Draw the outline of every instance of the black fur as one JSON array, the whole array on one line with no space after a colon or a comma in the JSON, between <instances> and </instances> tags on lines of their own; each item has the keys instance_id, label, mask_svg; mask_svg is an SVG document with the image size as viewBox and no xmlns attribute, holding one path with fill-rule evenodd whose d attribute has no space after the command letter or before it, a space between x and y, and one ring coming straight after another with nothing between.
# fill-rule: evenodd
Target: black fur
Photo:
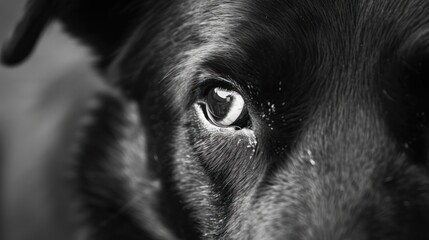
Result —
<instances>
[{"instance_id":1,"label":"black fur","mask_svg":"<svg viewBox=\"0 0 429 240\"><path fill-rule=\"evenodd\" d=\"M429 118L429 2L423 0L375 1L327 0L253 1L124 1L64 1L57 5L52 15L60 20L71 33L92 48L99 57L99 68L109 83L118 88L125 97L102 98L102 109L95 114L97 121L87 132L77 170L84 211L91 216L87 219L92 239L407 239L429 239L429 185L428 132ZM213 130L206 127L198 115L194 104L212 87L225 84L242 94L249 109L252 131L227 129ZM137 103L139 121L128 120L127 107L132 102Z\"/></svg>"}]
</instances>

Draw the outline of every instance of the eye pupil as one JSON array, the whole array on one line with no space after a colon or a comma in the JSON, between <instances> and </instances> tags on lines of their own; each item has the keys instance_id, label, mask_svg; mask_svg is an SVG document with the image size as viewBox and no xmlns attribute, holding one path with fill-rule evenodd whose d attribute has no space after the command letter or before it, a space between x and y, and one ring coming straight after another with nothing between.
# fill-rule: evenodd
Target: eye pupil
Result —
<instances>
[{"instance_id":1,"label":"eye pupil","mask_svg":"<svg viewBox=\"0 0 429 240\"><path fill-rule=\"evenodd\" d=\"M241 128L244 123L248 123L244 120L246 120L248 116L245 106L243 98L237 92L220 88L212 88L208 93L206 99L206 114L209 121L216 125L220 127L227 127L232 126L236 127Z\"/></svg>"},{"instance_id":2,"label":"eye pupil","mask_svg":"<svg viewBox=\"0 0 429 240\"><path fill-rule=\"evenodd\" d=\"M230 109L232 100L231 96L226 96L221 93L221 94L218 92L223 91L216 88L214 90L210 91L207 97L208 110L209 110L214 120L219 121L226 117Z\"/></svg>"}]
</instances>

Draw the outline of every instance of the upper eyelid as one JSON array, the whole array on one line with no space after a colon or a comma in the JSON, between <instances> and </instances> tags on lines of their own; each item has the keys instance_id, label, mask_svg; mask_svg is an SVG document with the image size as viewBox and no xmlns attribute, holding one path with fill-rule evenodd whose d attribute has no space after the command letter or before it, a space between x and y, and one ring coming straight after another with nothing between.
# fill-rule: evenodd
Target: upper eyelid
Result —
<instances>
[{"instance_id":1,"label":"upper eyelid","mask_svg":"<svg viewBox=\"0 0 429 240\"><path fill-rule=\"evenodd\" d=\"M243 88L235 81L229 77L224 77L220 75L213 73L205 73L196 78L194 78L195 84L195 85L199 90L203 89L209 85L218 86L216 83L217 81L220 86L220 87L224 86L228 89L233 90L237 92L241 95L246 95Z\"/></svg>"},{"instance_id":2,"label":"upper eyelid","mask_svg":"<svg viewBox=\"0 0 429 240\"><path fill-rule=\"evenodd\" d=\"M197 71L199 72L192 77L192 86L189 93L189 97L187 97L186 106L187 109L190 109L193 104L201 100L206 92L211 87L221 87L238 92L243 98L245 102L248 107L251 103L248 101L251 99L249 95L242 86L241 86L233 79L227 76L223 76L212 71L204 70Z\"/></svg>"}]
</instances>

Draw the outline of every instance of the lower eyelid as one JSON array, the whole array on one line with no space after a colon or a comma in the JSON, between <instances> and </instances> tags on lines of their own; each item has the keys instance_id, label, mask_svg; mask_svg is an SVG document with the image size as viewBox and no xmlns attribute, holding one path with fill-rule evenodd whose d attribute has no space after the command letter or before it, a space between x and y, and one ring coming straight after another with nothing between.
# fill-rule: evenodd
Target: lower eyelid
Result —
<instances>
[{"instance_id":1,"label":"lower eyelid","mask_svg":"<svg viewBox=\"0 0 429 240\"><path fill-rule=\"evenodd\" d=\"M198 101L200 102L195 103L193 108L198 119L201 127L213 133L224 134L228 135L229 136L239 134L237 135L242 135L246 136L250 139L254 139L255 138L254 131L251 129L246 128L242 128L238 130L234 127L219 127L214 125L207 120L203 109L204 102Z\"/></svg>"},{"instance_id":2,"label":"lower eyelid","mask_svg":"<svg viewBox=\"0 0 429 240\"><path fill-rule=\"evenodd\" d=\"M209 122L209 121L206 116L204 111L205 103L201 102L198 102L194 104L194 107L195 113L198 119L201 126L202 127L210 131L212 131L216 132L221 130L221 128L216 126Z\"/></svg>"}]
</instances>

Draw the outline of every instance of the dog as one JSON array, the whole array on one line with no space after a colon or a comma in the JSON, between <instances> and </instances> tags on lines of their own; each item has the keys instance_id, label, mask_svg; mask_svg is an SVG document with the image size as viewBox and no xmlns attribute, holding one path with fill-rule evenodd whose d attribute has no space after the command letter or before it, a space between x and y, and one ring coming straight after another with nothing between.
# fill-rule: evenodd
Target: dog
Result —
<instances>
[{"instance_id":1,"label":"dog","mask_svg":"<svg viewBox=\"0 0 429 240\"><path fill-rule=\"evenodd\" d=\"M68 33L81 41L98 58L94 68L111 88L110 93L98 94L87 115L92 123L79 128L85 136L75 141L80 149L68 170L74 176L70 194L79 207L72 213L81 216L77 229L85 229L84 239L287 239L293 240L376 239L429 239L429 183L428 134L429 118L429 2L422 0L389 1L385 0L245 1L150 0L138 1L31 0L22 21L3 51L3 63L11 65L21 63L31 52L44 28L53 20L60 21Z\"/></svg>"}]
</instances>

